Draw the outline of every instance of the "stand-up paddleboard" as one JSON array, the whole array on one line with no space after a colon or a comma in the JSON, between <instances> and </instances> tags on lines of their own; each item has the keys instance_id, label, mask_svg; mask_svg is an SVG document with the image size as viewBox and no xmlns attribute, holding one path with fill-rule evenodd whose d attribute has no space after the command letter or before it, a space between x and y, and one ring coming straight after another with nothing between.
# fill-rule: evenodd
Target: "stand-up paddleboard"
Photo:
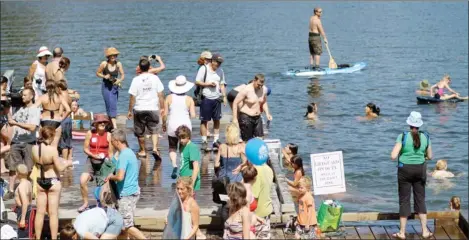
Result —
<instances>
[{"instance_id":1,"label":"stand-up paddleboard","mask_svg":"<svg viewBox=\"0 0 469 240\"><path fill-rule=\"evenodd\" d=\"M302 69L289 69L286 73L286 75L290 76L303 77L309 77L322 75L326 75L342 73L351 73L359 71L366 67L368 65L364 62L358 62L353 65L341 64L337 66L339 67L335 69L325 68L322 70L316 71L318 70L312 70L312 68L310 67L306 67Z\"/></svg>"},{"instance_id":2,"label":"stand-up paddleboard","mask_svg":"<svg viewBox=\"0 0 469 240\"><path fill-rule=\"evenodd\" d=\"M164 229L163 234L163 239L183 239L185 238L184 234L190 233L191 229L191 222L185 221L183 211L182 202L177 192L176 192L169 208L167 218L167 223Z\"/></svg>"},{"instance_id":3,"label":"stand-up paddleboard","mask_svg":"<svg viewBox=\"0 0 469 240\"><path fill-rule=\"evenodd\" d=\"M434 97L426 96L417 96L417 103L420 104L433 104L447 102L454 103L458 102L462 102L465 101L460 99L454 98L449 99L445 100L442 100Z\"/></svg>"}]
</instances>

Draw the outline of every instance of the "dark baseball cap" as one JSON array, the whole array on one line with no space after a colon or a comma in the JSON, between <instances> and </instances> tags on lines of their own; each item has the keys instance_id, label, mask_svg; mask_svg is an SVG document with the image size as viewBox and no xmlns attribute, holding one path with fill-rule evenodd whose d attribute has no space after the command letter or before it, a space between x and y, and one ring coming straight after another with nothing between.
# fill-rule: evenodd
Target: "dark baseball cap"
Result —
<instances>
[{"instance_id":1,"label":"dark baseball cap","mask_svg":"<svg viewBox=\"0 0 469 240\"><path fill-rule=\"evenodd\" d=\"M223 58L219 53L216 53L212 55L212 61L216 61L220 63L223 63L224 59Z\"/></svg>"}]
</instances>

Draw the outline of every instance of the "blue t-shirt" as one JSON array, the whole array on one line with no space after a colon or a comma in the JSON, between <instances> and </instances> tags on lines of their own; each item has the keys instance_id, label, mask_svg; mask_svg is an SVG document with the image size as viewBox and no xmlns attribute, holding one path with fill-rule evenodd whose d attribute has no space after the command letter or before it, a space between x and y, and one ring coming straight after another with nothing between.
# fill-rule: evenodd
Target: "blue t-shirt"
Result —
<instances>
[{"instance_id":1,"label":"blue t-shirt","mask_svg":"<svg viewBox=\"0 0 469 240\"><path fill-rule=\"evenodd\" d=\"M130 148L126 148L120 152L116 165L116 175L120 169L125 170L125 175L123 181L117 182L117 186L118 192L120 196L129 196L135 194L139 192L138 178L139 172L138 160L134 152Z\"/></svg>"}]
</instances>

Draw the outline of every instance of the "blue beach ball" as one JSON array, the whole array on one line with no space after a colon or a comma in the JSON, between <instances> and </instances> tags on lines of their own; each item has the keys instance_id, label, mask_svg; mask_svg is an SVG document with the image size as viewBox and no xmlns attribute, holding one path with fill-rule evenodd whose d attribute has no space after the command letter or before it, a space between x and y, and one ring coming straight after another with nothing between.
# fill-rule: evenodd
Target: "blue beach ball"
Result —
<instances>
[{"instance_id":1,"label":"blue beach ball","mask_svg":"<svg viewBox=\"0 0 469 240\"><path fill-rule=\"evenodd\" d=\"M263 140L258 138L251 138L247 143L245 147L245 151L247 159L253 164L256 165L263 165L267 160L269 156L269 151L267 146Z\"/></svg>"},{"instance_id":2,"label":"blue beach ball","mask_svg":"<svg viewBox=\"0 0 469 240\"><path fill-rule=\"evenodd\" d=\"M271 89L270 88L266 86L267 90L267 95L268 97L271 93Z\"/></svg>"}]
</instances>

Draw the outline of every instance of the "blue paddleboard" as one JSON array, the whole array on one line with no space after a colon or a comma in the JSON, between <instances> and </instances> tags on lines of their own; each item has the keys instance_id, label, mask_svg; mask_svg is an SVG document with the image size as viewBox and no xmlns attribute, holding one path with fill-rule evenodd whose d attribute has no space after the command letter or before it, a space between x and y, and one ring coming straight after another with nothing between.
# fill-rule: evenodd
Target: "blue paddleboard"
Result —
<instances>
[{"instance_id":1,"label":"blue paddleboard","mask_svg":"<svg viewBox=\"0 0 469 240\"><path fill-rule=\"evenodd\" d=\"M309 67L294 69L289 69L286 73L287 76L306 77L311 77L315 76L326 75L342 73L351 73L359 71L366 67L368 65L364 62L359 62L348 67L344 67L335 69L325 68L324 69L319 71L315 70L313 70Z\"/></svg>"}]
</instances>

